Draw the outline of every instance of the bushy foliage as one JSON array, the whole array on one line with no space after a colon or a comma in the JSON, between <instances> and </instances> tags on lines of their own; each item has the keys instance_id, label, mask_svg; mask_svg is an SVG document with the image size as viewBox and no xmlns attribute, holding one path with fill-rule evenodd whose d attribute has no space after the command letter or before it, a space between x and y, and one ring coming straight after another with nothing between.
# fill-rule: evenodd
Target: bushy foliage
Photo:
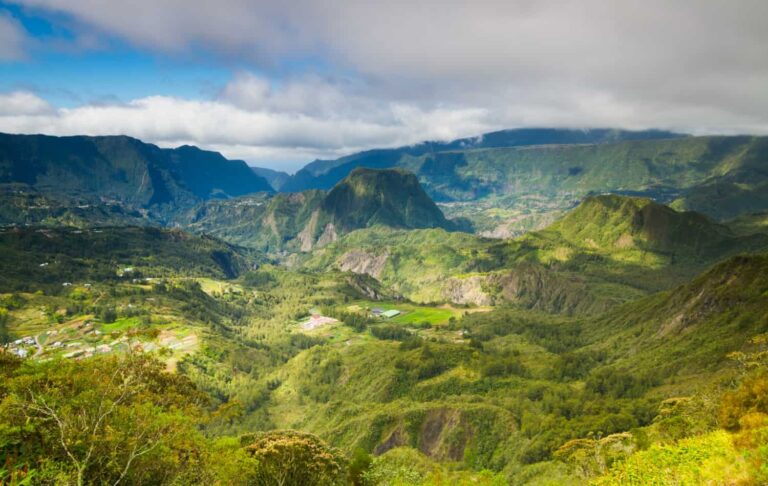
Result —
<instances>
[{"instance_id":1,"label":"bushy foliage","mask_svg":"<svg viewBox=\"0 0 768 486\"><path fill-rule=\"evenodd\" d=\"M310 484L319 486L345 484L346 460L343 455L313 434L294 431L272 431L244 437L240 441L245 444L245 452L257 461L254 478L254 484L266 486L279 486L291 484L300 485Z\"/></svg>"},{"instance_id":2,"label":"bushy foliage","mask_svg":"<svg viewBox=\"0 0 768 486\"><path fill-rule=\"evenodd\" d=\"M397 340L401 341L410 337L411 333L402 326L391 324L393 325L380 325L371 327L370 330L371 334L379 339L386 340Z\"/></svg>"},{"instance_id":3,"label":"bushy foliage","mask_svg":"<svg viewBox=\"0 0 768 486\"><path fill-rule=\"evenodd\" d=\"M16 363L3 356L3 386L0 392L2 460L16 469L25 468L35 483L73 482L77 484L110 483L169 483L175 481L201 481L205 445L195 426L201 420L206 399L186 378L165 372L161 363L145 356L106 357L80 362Z\"/></svg>"}]
</instances>

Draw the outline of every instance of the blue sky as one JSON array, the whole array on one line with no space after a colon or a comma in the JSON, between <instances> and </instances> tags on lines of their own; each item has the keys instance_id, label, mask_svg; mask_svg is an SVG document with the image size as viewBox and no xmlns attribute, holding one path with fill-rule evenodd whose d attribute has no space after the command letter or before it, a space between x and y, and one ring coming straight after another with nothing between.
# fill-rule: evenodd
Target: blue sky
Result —
<instances>
[{"instance_id":1,"label":"blue sky","mask_svg":"<svg viewBox=\"0 0 768 486\"><path fill-rule=\"evenodd\" d=\"M768 2L747 0L729 4L715 0L666 1L662 0L509 1L429 0L382 2L371 0L296 0L281 2L262 0L134 0L128 3L103 0L7 0L0 2L0 131L17 133L82 134L127 134L164 146L192 143L258 165L293 171L314 158L333 158L360 150L475 135L492 130L527 126L661 128L698 133L768 133Z\"/></svg>"},{"instance_id":2,"label":"blue sky","mask_svg":"<svg viewBox=\"0 0 768 486\"><path fill-rule=\"evenodd\" d=\"M135 47L120 39L103 38L100 45L90 48L78 47L78 36L68 24L67 16L30 10L0 1L0 7L23 27L32 42L23 59L0 64L0 90L7 91L22 89L33 90L58 106L75 106L86 102L123 101L153 95L179 96L192 99L209 98L232 77L234 66L221 64L205 55L194 59L175 59L171 56L155 54Z\"/></svg>"}]
</instances>

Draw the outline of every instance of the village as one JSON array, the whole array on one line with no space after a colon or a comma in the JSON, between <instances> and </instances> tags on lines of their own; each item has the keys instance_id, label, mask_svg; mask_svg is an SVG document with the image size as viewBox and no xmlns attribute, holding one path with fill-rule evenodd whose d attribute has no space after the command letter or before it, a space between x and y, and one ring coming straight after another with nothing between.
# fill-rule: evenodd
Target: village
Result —
<instances>
[{"instance_id":1,"label":"village","mask_svg":"<svg viewBox=\"0 0 768 486\"><path fill-rule=\"evenodd\" d=\"M127 351L154 352L164 351L166 354L187 353L197 348L198 338L196 334L180 328L146 332L138 329L130 329L108 330L108 327L90 320L79 320L76 322L67 324L32 335L21 337L2 346L2 351L24 358L45 359L57 358L70 359L85 359L96 355Z\"/></svg>"},{"instance_id":2,"label":"village","mask_svg":"<svg viewBox=\"0 0 768 486\"><path fill-rule=\"evenodd\" d=\"M319 309L314 308L309 310L310 314L308 319L302 322L300 326L302 330L309 331L320 328L326 325L333 324L339 322L338 320L332 317L325 316L321 314ZM386 320L394 318L402 314L402 311L395 309L390 309L386 310L380 307L375 307L370 309L368 314L371 319ZM359 306L352 306L356 312L360 312Z\"/></svg>"}]
</instances>

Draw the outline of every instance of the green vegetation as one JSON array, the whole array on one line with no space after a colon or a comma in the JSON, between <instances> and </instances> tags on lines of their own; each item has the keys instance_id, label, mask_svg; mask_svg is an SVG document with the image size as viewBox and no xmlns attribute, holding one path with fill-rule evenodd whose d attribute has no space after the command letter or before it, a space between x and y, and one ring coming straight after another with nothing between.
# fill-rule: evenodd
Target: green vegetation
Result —
<instances>
[{"instance_id":1,"label":"green vegetation","mask_svg":"<svg viewBox=\"0 0 768 486\"><path fill-rule=\"evenodd\" d=\"M209 233L236 243L274 253L286 250L306 251L323 246L356 229L380 225L395 228L454 228L423 190L414 176L406 171L357 169L327 193L315 190L294 194L279 194L275 196L252 196L225 201L210 201L190 211L183 223L192 231Z\"/></svg>"},{"instance_id":2,"label":"green vegetation","mask_svg":"<svg viewBox=\"0 0 768 486\"><path fill-rule=\"evenodd\" d=\"M166 217L176 211L210 198L230 197L263 191L273 191L266 180L255 174L243 161L229 161L220 154L186 146L175 149L162 149L126 136L90 137L54 137L38 135L18 135L0 134L0 183L3 187L3 223L45 224L47 218L69 218L73 215L108 215L98 208L105 205L115 207L107 211L115 216L111 223L124 223L128 215L136 221L148 217L157 222L166 222ZM21 195L29 200L43 196L34 205L43 207L37 212L23 204L13 203ZM48 207L52 203L58 207Z\"/></svg>"},{"instance_id":3,"label":"green vegetation","mask_svg":"<svg viewBox=\"0 0 768 486\"><path fill-rule=\"evenodd\" d=\"M407 157L435 157L448 153L442 163L433 163L426 168L431 175L451 179L453 166L462 159L450 162L451 154L468 150L486 149L506 147L531 147L553 145L571 146L578 144L596 144L616 142L627 140L656 140L685 138L685 135L653 130L634 132L608 129L578 130L556 129L516 129L488 133L478 137L457 140L450 142L428 142L400 148L372 150L351 155L334 160L318 160L309 164L299 171L284 184L284 191L301 191L312 188L326 189L332 187L357 167L384 168L397 166Z\"/></svg>"},{"instance_id":4,"label":"green vegetation","mask_svg":"<svg viewBox=\"0 0 768 486\"><path fill-rule=\"evenodd\" d=\"M165 372L161 363L145 356L131 354L120 357L101 357L82 362L67 361L23 362L0 354L3 385L0 391L0 436L4 468L0 470L2 482L12 484L209 484L213 481L229 484L339 484L346 470L345 457L311 434L292 432L274 432L240 437L237 444L227 439L212 441L199 432L201 424L222 419L223 410L210 410L207 398L183 376Z\"/></svg>"},{"instance_id":5,"label":"green vegetation","mask_svg":"<svg viewBox=\"0 0 768 486\"><path fill-rule=\"evenodd\" d=\"M680 212L640 197L594 196L546 228L512 240L496 240L429 226L445 222L427 205L413 177L399 171L358 171L330 193L256 196L205 205L211 212L250 200L241 210L277 232L258 242L278 259L207 236L147 227L5 228L0 233L0 340L6 343L0 356L0 483L286 484L414 484L643 484L668 481L760 484L766 481L768 328L768 238L755 219L724 225L697 213ZM315 230L304 233L320 239L330 225L340 232L309 253L285 255L314 218Z\"/></svg>"},{"instance_id":6,"label":"green vegetation","mask_svg":"<svg viewBox=\"0 0 768 486\"><path fill-rule=\"evenodd\" d=\"M51 228L0 229L0 243L4 257L0 261L0 285L5 290L44 290L50 293L59 293L72 286L100 282L144 282L148 279L185 275L210 276L216 278L233 278L260 260L253 254L210 237L196 237L178 230L135 227L103 227L85 229Z\"/></svg>"},{"instance_id":7,"label":"green vegetation","mask_svg":"<svg viewBox=\"0 0 768 486\"><path fill-rule=\"evenodd\" d=\"M305 258L302 267L316 272L331 268L370 275L409 299L419 302L449 302L459 305L487 306L506 302L534 309L572 314L602 312L614 305L681 284L720 259L745 251L754 251L768 247L768 235L761 233L739 236L728 227L714 222L697 213L680 213L646 199L615 196L590 197L562 219L544 229L513 240L503 241L480 238L464 233L449 233L442 230L403 231L380 227L355 231Z\"/></svg>"},{"instance_id":8,"label":"green vegetation","mask_svg":"<svg viewBox=\"0 0 768 486\"><path fill-rule=\"evenodd\" d=\"M192 231L210 233L231 242L280 254L284 251L304 251L324 245L349 231L379 224L401 228L443 228L473 230L485 236L509 237L545 227L589 195L609 193L647 197L680 210L695 210L721 221L768 209L767 180L761 168L768 148L766 137L689 137L666 132L578 131L540 129L491 133L478 138L359 153L333 161L316 161L293 176L248 167L241 161L228 161L219 154L187 146L164 150L128 137L58 137L1 135L0 149L0 222L16 224L86 226L90 224L183 226ZM272 187L258 172L285 191L304 191L271 198ZM450 221L429 199L437 200ZM417 178L398 173L398 169L412 172Z\"/></svg>"},{"instance_id":9,"label":"green vegetation","mask_svg":"<svg viewBox=\"0 0 768 486\"><path fill-rule=\"evenodd\" d=\"M440 203L449 218L462 217L470 219L477 231L507 237L538 229L553 221L587 195L606 193L646 196L664 204L673 202L676 209L698 211L722 220L768 208L768 200L765 195L768 182L762 170L768 146L766 137L685 137L670 133L639 132L608 133L547 130L520 131L512 130L444 144L425 144L397 149L367 151L332 161L316 161L295 174L282 188L293 191L330 188L357 167L400 167L414 172L429 195Z\"/></svg>"}]
</instances>

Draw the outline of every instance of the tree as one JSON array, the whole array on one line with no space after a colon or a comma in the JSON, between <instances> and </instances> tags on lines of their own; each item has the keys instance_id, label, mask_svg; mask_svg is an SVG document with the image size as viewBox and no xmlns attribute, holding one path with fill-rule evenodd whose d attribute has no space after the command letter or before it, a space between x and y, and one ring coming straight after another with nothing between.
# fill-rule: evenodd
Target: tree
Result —
<instances>
[{"instance_id":1,"label":"tree","mask_svg":"<svg viewBox=\"0 0 768 486\"><path fill-rule=\"evenodd\" d=\"M358 447L354 452L348 470L348 478L350 483L355 486L359 486L365 484L363 476L369 469L372 463L372 457L364 450Z\"/></svg>"},{"instance_id":2,"label":"tree","mask_svg":"<svg viewBox=\"0 0 768 486\"><path fill-rule=\"evenodd\" d=\"M145 355L129 355L118 357L101 357L83 361L53 361L46 363L25 362L17 367L3 367L5 383L0 410L0 443L7 445L2 450L6 460L16 458L39 469L38 474L52 482L71 482L77 484L132 484L141 483L164 484L203 470L200 464L204 455L204 444L195 427L202 415L203 396L186 378L165 372L161 363Z\"/></svg>"},{"instance_id":3,"label":"tree","mask_svg":"<svg viewBox=\"0 0 768 486\"><path fill-rule=\"evenodd\" d=\"M289 430L287 431L272 431L244 437L244 441L250 443L245 448L249 455L258 461L256 484L266 486L309 485L331 485L344 483L346 462L341 453L313 434Z\"/></svg>"}]
</instances>

